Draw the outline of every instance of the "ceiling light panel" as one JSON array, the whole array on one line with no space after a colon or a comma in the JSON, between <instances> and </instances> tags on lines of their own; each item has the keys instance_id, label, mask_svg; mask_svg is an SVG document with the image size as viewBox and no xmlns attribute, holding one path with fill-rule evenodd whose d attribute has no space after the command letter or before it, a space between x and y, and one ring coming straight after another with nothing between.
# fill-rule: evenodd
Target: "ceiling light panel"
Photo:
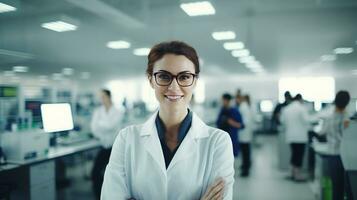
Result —
<instances>
[{"instance_id":1,"label":"ceiling light panel","mask_svg":"<svg viewBox=\"0 0 357 200\"><path fill-rule=\"evenodd\" d=\"M335 54L349 54L353 52L353 48L349 47L343 47L339 48L335 48L334 51Z\"/></svg>"},{"instance_id":2,"label":"ceiling light panel","mask_svg":"<svg viewBox=\"0 0 357 200\"><path fill-rule=\"evenodd\" d=\"M251 63L247 63L246 66L247 68L252 69L261 69L264 67L258 62L255 62Z\"/></svg>"},{"instance_id":3,"label":"ceiling light panel","mask_svg":"<svg viewBox=\"0 0 357 200\"><path fill-rule=\"evenodd\" d=\"M183 11L188 15L192 17L196 16L213 15L215 14L215 9L211 3L207 1L201 1L201 2L183 3L180 6Z\"/></svg>"},{"instance_id":4,"label":"ceiling light panel","mask_svg":"<svg viewBox=\"0 0 357 200\"><path fill-rule=\"evenodd\" d=\"M250 55L250 54L249 50L244 49L242 50L233 50L231 53L233 57L246 57Z\"/></svg>"},{"instance_id":5,"label":"ceiling light panel","mask_svg":"<svg viewBox=\"0 0 357 200\"><path fill-rule=\"evenodd\" d=\"M337 60L336 59L336 55L323 55L322 57L321 55L321 59L320 57L321 61L325 62L329 62Z\"/></svg>"},{"instance_id":6,"label":"ceiling light panel","mask_svg":"<svg viewBox=\"0 0 357 200\"><path fill-rule=\"evenodd\" d=\"M221 32L214 32L212 33L212 37L216 40L228 40L235 39L236 37L236 36L235 32L231 31L223 31Z\"/></svg>"},{"instance_id":7,"label":"ceiling light panel","mask_svg":"<svg viewBox=\"0 0 357 200\"><path fill-rule=\"evenodd\" d=\"M13 69L14 72L18 72L23 73L28 72L28 67L26 66L14 66Z\"/></svg>"},{"instance_id":8,"label":"ceiling light panel","mask_svg":"<svg viewBox=\"0 0 357 200\"><path fill-rule=\"evenodd\" d=\"M77 30L77 26L63 21L53 21L55 22L50 22L44 23L41 25L42 27L53 31L60 32L64 32Z\"/></svg>"},{"instance_id":9,"label":"ceiling light panel","mask_svg":"<svg viewBox=\"0 0 357 200\"><path fill-rule=\"evenodd\" d=\"M239 58L239 62L242 63L251 63L256 62L255 57L253 56L247 56L249 57L245 57Z\"/></svg>"},{"instance_id":10,"label":"ceiling light panel","mask_svg":"<svg viewBox=\"0 0 357 200\"><path fill-rule=\"evenodd\" d=\"M227 50L235 50L244 49L244 44L241 42L225 42L223 45L223 47Z\"/></svg>"},{"instance_id":11,"label":"ceiling light panel","mask_svg":"<svg viewBox=\"0 0 357 200\"><path fill-rule=\"evenodd\" d=\"M138 49L134 49L133 54L139 56L147 56L149 54L150 50L150 48L136 48Z\"/></svg>"},{"instance_id":12,"label":"ceiling light panel","mask_svg":"<svg viewBox=\"0 0 357 200\"><path fill-rule=\"evenodd\" d=\"M3 3L0 2L0 13L9 12L18 10L16 8L7 4Z\"/></svg>"},{"instance_id":13,"label":"ceiling light panel","mask_svg":"<svg viewBox=\"0 0 357 200\"><path fill-rule=\"evenodd\" d=\"M126 49L130 48L131 44L129 42L121 40L117 40L119 41L110 41L107 43L107 47L113 49Z\"/></svg>"}]
</instances>

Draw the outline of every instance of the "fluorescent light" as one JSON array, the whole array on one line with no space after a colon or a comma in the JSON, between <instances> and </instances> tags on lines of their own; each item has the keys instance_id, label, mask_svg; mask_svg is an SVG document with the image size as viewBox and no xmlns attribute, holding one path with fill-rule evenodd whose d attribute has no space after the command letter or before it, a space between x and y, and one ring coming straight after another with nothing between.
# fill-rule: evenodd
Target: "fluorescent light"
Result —
<instances>
[{"instance_id":1,"label":"fluorescent light","mask_svg":"<svg viewBox=\"0 0 357 200\"><path fill-rule=\"evenodd\" d=\"M334 51L335 54L349 54L353 52L353 48L349 47L343 47L339 48L335 48Z\"/></svg>"},{"instance_id":2,"label":"fluorescent light","mask_svg":"<svg viewBox=\"0 0 357 200\"><path fill-rule=\"evenodd\" d=\"M73 31L77 29L77 26L63 21L55 21L53 22L43 23L41 26L44 28L52 30L58 32L60 32Z\"/></svg>"},{"instance_id":3,"label":"fluorescent light","mask_svg":"<svg viewBox=\"0 0 357 200\"><path fill-rule=\"evenodd\" d=\"M246 63L246 67L250 69L256 69L263 68L261 64L258 62L255 62L251 63Z\"/></svg>"},{"instance_id":4,"label":"fluorescent light","mask_svg":"<svg viewBox=\"0 0 357 200\"><path fill-rule=\"evenodd\" d=\"M242 49L244 48L244 44L241 42L225 42L223 45L226 50L233 50Z\"/></svg>"},{"instance_id":5,"label":"fluorescent light","mask_svg":"<svg viewBox=\"0 0 357 200\"><path fill-rule=\"evenodd\" d=\"M187 15L192 16L210 15L214 15L215 14L215 10L211 3L207 1L202 1L202 2L184 3L183 2L180 6L181 8Z\"/></svg>"},{"instance_id":6,"label":"fluorescent light","mask_svg":"<svg viewBox=\"0 0 357 200\"><path fill-rule=\"evenodd\" d=\"M109 48L116 49L125 49L130 48L131 44L128 42L121 40L117 41L110 41L107 43L107 47Z\"/></svg>"},{"instance_id":7,"label":"fluorescent light","mask_svg":"<svg viewBox=\"0 0 357 200\"><path fill-rule=\"evenodd\" d=\"M147 56L150 52L151 49L149 48L136 48L138 49L134 49L133 54L139 56Z\"/></svg>"},{"instance_id":8,"label":"fluorescent light","mask_svg":"<svg viewBox=\"0 0 357 200\"><path fill-rule=\"evenodd\" d=\"M336 55L332 55L330 53L329 55L325 55L321 56L320 60L321 58L321 61L327 62L334 61L336 60Z\"/></svg>"},{"instance_id":9,"label":"fluorescent light","mask_svg":"<svg viewBox=\"0 0 357 200\"><path fill-rule=\"evenodd\" d=\"M63 68L62 70L62 74L69 76L73 74L74 73L74 69L72 68Z\"/></svg>"},{"instance_id":10,"label":"fluorescent light","mask_svg":"<svg viewBox=\"0 0 357 200\"><path fill-rule=\"evenodd\" d=\"M231 53L233 57L246 57L250 55L250 54L249 50L244 49L242 50L233 50Z\"/></svg>"},{"instance_id":11,"label":"fluorescent light","mask_svg":"<svg viewBox=\"0 0 357 200\"><path fill-rule=\"evenodd\" d=\"M246 56L248 57L243 57L239 58L239 62L242 63L251 63L256 61L254 56Z\"/></svg>"},{"instance_id":12,"label":"fluorescent light","mask_svg":"<svg viewBox=\"0 0 357 200\"><path fill-rule=\"evenodd\" d=\"M226 40L235 39L236 35L233 31L223 31L221 32L214 32L212 33L212 37L216 40Z\"/></svg>"},{"instance_id":13,"label":"fluorescent light","mask_svg":"<svg viewBox=\"0 0 357 200\"><path fill-rule=\"evenodd\" d=\"M20 72L25 73L23 72L28 72L28 67L26 66L14 66L13 69L14 72L19 72L22 73Z\"/></svg>"},{"instance_id":14,"label":"fluorescent light","mask_svg":"<svg viewBox=\"0 0 357 200\"><path fill-rule=\"evenodd\" d=\"M14 7L0 2L0 13L8 12L13 11L14 11L17 9Z\"/></svg>"}]
</instances>

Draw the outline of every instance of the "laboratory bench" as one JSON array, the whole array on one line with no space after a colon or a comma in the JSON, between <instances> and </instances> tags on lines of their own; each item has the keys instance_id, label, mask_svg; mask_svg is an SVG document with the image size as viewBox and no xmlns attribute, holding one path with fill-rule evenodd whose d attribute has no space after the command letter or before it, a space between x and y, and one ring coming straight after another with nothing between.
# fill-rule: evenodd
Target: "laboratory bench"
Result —
<instances>
[{"instance_id":1,"label":"laboratory bench","mask_svg":"<svg viewBox=\"0 0 357 200\"><path fill-rule=\"evenodd\" d=\"M95 139L91 139L75 143L63 146L50 147L47 154L43 156L29 159L22 161L12 161L5 165L0 165L0 199L22 200L24 199L35 200L39 199L54 200L56 199L56 166L55 161L57 159L92 150L97 149L100 147L99 141Z\"/></svg>"}]
</instances>

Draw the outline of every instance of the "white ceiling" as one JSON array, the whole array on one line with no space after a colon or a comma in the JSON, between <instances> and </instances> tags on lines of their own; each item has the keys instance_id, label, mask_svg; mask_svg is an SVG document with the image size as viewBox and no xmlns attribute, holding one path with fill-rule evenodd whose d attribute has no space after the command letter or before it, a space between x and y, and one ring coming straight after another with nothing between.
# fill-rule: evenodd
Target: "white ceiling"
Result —
<instances>
[{"instance_id":1,"label":"white ceiling","mask_svg":"<svg viewBox=\"0 0 357 200\"><path fill-rule=\"evenodd\" d=\"M206 75L215 73L244 75L253 74L226 50L222 47L223 42L214 40L211 36L212 31L233 30L237 35L237 40L242 41L251 52L262 64L267 72L272 74L297 72L320 73L333 73L348 74L352 70L357 68L357 1L353 0L223 0L211 1L216 10L216 14L211 16L190 17L181 10L179 1L169 0L51 0L20 0L17 12L0 13L0 74L6 70L11 70L13 65L22 65L29 66L31 75L50 75L56 72L60 72L65 67L72 67L75 71L74 78L78 78L79 73L85 71L91 72L93 77L99 79L108 79L129 76L143 75L146 67L146 57L135 56L132 52L134 48L145 47L150 47L158 42L172 39L185 41L194 46L197 50L204 63L202 70ZM66 15L80 22L78 31L59 33L42 28L40 24L60 15ZM341 46L350 46L356 48L352 54L340 56L332 63L320 62L320 56L332 53L333 49ZM111 40L128 40L132 45L131 49L121 50L114 50L106 47L106 42Z\"/></svg>"}]
</instances>

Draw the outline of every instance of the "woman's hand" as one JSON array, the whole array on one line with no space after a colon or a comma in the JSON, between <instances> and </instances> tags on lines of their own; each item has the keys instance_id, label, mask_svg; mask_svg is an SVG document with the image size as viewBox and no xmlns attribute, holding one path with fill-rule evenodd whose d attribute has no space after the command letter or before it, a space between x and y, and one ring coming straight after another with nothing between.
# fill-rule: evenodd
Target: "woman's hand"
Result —
<instances>
[{"instance_id":1,"label":"woman's hand","mask_svg":"<svg viewBox=\"0 0 357 200\"><path fill-rule=\"evenodd\" d=\"M200 200L221 200L223 199L224 191L224 187L225 183L223 179L221 178L219 178L209 187L203 196Z\"/></svg>"}]
</instances>

